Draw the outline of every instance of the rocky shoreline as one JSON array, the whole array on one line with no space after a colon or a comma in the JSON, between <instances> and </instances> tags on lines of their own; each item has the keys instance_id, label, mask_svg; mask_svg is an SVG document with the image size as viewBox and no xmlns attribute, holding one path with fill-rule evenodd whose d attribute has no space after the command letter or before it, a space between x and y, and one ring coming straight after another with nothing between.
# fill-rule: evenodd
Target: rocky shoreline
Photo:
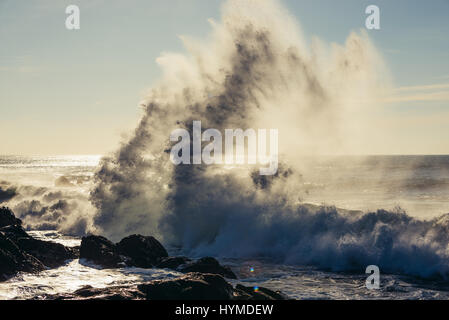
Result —
<instances>
[{"instance_id":1,"label":"rocky shoreline","mask_svg":"<svg viewBox=\"0 0 449 320\"><path fill-rule=\"evenodd\" d=\"M185 274L174 279L146 281L136 285L120 286L112 286L105 288L94 288L90 286L83 287L73 292L55 295L43 295L37 296L33 299L50 299L54 300L69 299L83 300L90 299L105 299L110 300L117 299L182 300L280 300L289 299L284 294L261 287L257 290L238 284L235 287L225 279L238 279L230 267L222 266L214 257L206 257L195 260L182 256L170 257L161 243L152 236L132 235L124 238L119 243L114 243L102 236L95 235L83 236L80 247L67 247L62 244L35 239L23 229L21 220L15 217L14 213L8 208L2 207L0 211L0 281L5 281L21 272L36 273L51 268L57 268L74 259L81 259L99 268L115 268L130 267L171 269Z\"/></svg>"},{"instance_id":2,"label":"rocky shoreline","mask_svg":"<svg viewBox=\"0 0 449 320\"><path fill-rule=\"evenodd\" d=\"M0 281L4 281L15 275L19 272L37 272L45 270L47 268L56 268L65 264L67 260L75 259L79 256L79 252L78 248L70 248L57 243L39 240L32 237L23 229L21 220L16 218L10 209L3 207L0 210Z\"/></svg>"}]
</instances>

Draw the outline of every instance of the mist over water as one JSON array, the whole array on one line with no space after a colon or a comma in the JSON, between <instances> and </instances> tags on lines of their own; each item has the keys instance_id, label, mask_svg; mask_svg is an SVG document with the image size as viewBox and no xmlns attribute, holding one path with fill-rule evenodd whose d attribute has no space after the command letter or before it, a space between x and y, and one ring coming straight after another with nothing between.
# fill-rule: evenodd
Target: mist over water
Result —
<instances>
[{"instance_id":1,"label":"mist over water","mask_svg":"<svg viewBox=\"0 0 449 320\"><path fill-rule=\"evenodd\" d=\"M116 241L132 233L153 235L168 246L178 248L186 255L243 258L268 258L274 262L315 266L336 271L363 271L368 264L378 265L382 272L402 273L427 277L437 276L447 278L449 269L449 219L447 215L425 220L413 218L401 209L387 211L372 207L369 213L338 210L334 207L342 190L356 190L357 174L349 180L351 166L356 166L358 162L342 160L340 164L325 164L326 170L320 171L314 159L323 154L365 153L364 139L373 134L365 128L377 120L368 117L369 108L379 108L389 87L389 76L380 54L364 32L351 32L343 45L326 43L316 37L309 44L305 41L298 24L277 1L239 1L227 1L223 6L221 21L211 21L211 34L205 41L182 37L186 50L185 54L165 53L157 61L163 72L163 77L150 91L142 103L143 115L130 139L123 142L115 153L101 160L88 191L80 200L87 207L76 207L74 218L62 220L64 227L52 226L70 233L96 232ZM242 166L173 165L169 159L170 133L177 128L184 128L190 132L193 120L201 121L203 129L214 128L223 132L227 128L279 129L279 170L275 176L259 176L258 167ZM392 162L382 161L373 164L373 170L353 170L370 175L360 187L369 190L378 189L374 195L387 194L392 190L411 190L416 182L430 188L431 183L421 177L409 177L415 165L423 162L409 158L391 169ZM47 209L34 211L41 221L62 210L53 204L53 199L43 199L48 190L38 194ZM447 190L446 180L438 180L439 171L429 174L436 182L432 190ZM22 217L27 215L32 203L15 202L15 209ZM439 158L429 166L447 172L447 158ZM384 183L383 175L388 176L391 171L398 175ZM323 206L309 204L310 200L328 203ZM360 163L373 160L362 158ZM443 192L439 200L448 195ZM316 184L305 184L311 180Z\"/></svg>"},{"instance_id":2,"label":"mist over water","mask_svg":"<svg viewBox=\"0 0 449 320\"><path fill-rule=\"evenodd\" d=\"M28 230L57 230L65 234L74 235L81 235L94 229L92 218L95 212L89 201L89 194L91 186L91 181L100 158L96 155L86 156L71 156L0 156L0 205L6 205L13 209L16 216L20 217Z\"/></svg>"}]
</instances>

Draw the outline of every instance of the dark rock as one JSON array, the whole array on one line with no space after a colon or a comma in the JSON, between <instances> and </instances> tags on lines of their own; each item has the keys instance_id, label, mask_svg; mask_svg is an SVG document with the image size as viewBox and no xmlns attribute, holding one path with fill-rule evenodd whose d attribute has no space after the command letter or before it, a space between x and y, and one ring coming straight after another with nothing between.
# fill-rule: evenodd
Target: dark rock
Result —
<instances>
[{"instance_id":1,"label":"dark rock","mask_svg":"<svg viewBox=\"0 0 449 320\"><path fill-rule=\"evenodd\" d=\"M28 235L24 229L19 225L10 225L0 229L1 232L17 245L20 249L36 258L46 266L52 268L58 267L64 264L68 260L77 258L77 251L71 248L66 247L61 244L53 242L40 240L34 238Z\"/></svg>"},{"instance_id":2,"label":"dark rock","mask_svg":"<svg viewBox=\"0 0 449 320\"><path fill-rule=\"evenodd\" d=\"M158 264L161 259L168 257L168 253L165 249L153 236L131 235L121 240L119 243L115 244L103 237L99 236L93 236L83 237L80 248L80 257L90 261L102 267L109 268L119 267L125 265L146 268L151 268Z\"/></svg>"},{"instance_id":3,"label":"dark rock","mask_svg":"<svg viewBox=\"0 0 449 320\"><path fill-rule=\"evenodd\" d=\"M140 300L145 299L145 295L137 289L137 286L114 286L106 288L94 288L90 286L86 286L79 289L72 293L53 295L48 295L38 296L34 299L57 300Z\"/></svg>"},{"instance_id":4,"label":"dark rock","mask_svg":"<svg viewBox=\"0 0 449 320\"><path fill-rule=\"evenodd\" d=\"M37 272L43 270L47 267L55 268L63 265L66 261L77 257L77 250L66 247L61 244L36 239L27 234L21 225L21 220L16 218L11 210L4 207L0 209L0 281L3 281L19 272Z\"/></svg>"},{"instance_id":5,"label":"dark rock","mask_svg":"<svg viewBox=\"0 0 449 320\"><path fill-rule=\"evenodd\" d=\"M117 249L119 254L127 257L126 263L131 266L134 266L144 268L150 268L158 264L160 259L168 257L168 254L165 248L154 237L150 236L134 235L130 235L120 241L117 245Z\"/></svg>"},{"instance_id":6,"label":"dark rock","mask_svg":"<svg viewBox=\"0 0 449 320\"><path fill-rule=\"evenodd\" d=\"M77 258L79 258L80 254L80 246L76 246L72 247L69 247L69 248L73 255Z\"/></svg>"},{"instance_id":7,"label":"dark rock","mask_svg":"<svg viewBox=\"0 0 449 320\"><path fill-rule=\"evenodd\" d=\"M278 291L273 291L263 287L259 287L256 292L253 287L247 287L237 283L235 290L236 290L236 296L243 300L287 300L288 298L287 296Z\"/></svg>"},{"instance_id":8,"label":"dark rock","mask_svg":"<svg viewBox=\"0 0 449 320\"><path fill-rule=\"evenodd\" d=\"M163 268L175 270L184 265L192 262L192 260L186 257L182 256L177 256L179 257L170 257L162 258L158 264L155 266L158 268Z\"/></svg>"},{"instance_id":9,"label":"dark rock","mask_svg":"<svg viewBox=\"0 0 449 320\"><path fill-rule=\"evenodd\" d=\"M15 242L16 242L22 238L30 238L31 236L30 237L26 231L25 231L21 225L6 225L8 226L0 227L0 232L1 232L10 239Z\"/></svg>"},{"instance_id":10,"label":"dark rock","mask_svg":"<svg viewBox=\"0 0 449 320\"><path fill-rule=\"evenodd\" d=\"M30 237L31 238L23 238L20 240L18 242L19 247L39 260L46 266L51 268L55 268L65 264L67 260L69 260L77 258L77 251L67 247L61 244L47 241L38 240Z\"/></svg>"},{"instance_id":11,"label":"dark rock","mask_svg":"<svg viewBox=\"0 0 449 320\"><path fill-rule=\"evenodd\" d=\"M155 280L138 286L138 289L145 294L147 299L152 300L229 300L233 298L233 287L222 277L215 274L189 273L179 278L167 280Z\"/></svg>"},{"instance_id":12,"label":"dark rock","mask_svg":"<svg viewBox=\"0 0 449 320\"><path fill-rule=\"evenodd\" d=\"M112 300L131 300L144 299L145 295L137 289L137 286L128 287L124 286L120 287L120 286L106 288L104 289L98 289L88 286L80 289L73 293L78 296L91 299Z\"/></svg>"},{"instance_id":13,"label":"dark rock","mask_svg":"<svg viewBox=\"0 0 449 320\"><path fill-rule=\"evenodd\" d=\"M9 208L5 207L1 207L0 210L0 228L5 226L14 225L21 225L22 223L22 221L20 219L16 218L12 211Z\"/></svg>"},{"instance_id":14,"label":"dark rock","mask_svg":"<svg viewBox=\"0 0 449 320\"><path fill-rule=\"evenodd\" d=\"M265 288L260 288L257 293L251 288L239 285L235 289L221 275L198 273L189 273L175 279L159 280L155 280L138 285L120 286L113 286L106 288L94 288L90 286L86 286L79 289L72 293L53 295L36 296L35 299L51 299L58 300L65 299L84 300L88 299L101 300L138 300L142 299L155 300L262 300L287 299L287 297L279 292L275 292Z\"/></svg>"},{"instance_id":15,"label":"dark rock","mask_svg":"<svg viewBox=\"0 0 449 320\"><path fill-rule=\"evenodd\" d=\"M234 289L233 300L254 300L252 294L249 294L245 291L237 289Z\"/></svg>"},{"instance_id":16,"label":"dark rock","mask_svg":"<svg viewBox=\"0 0 449 320\"><path fill-rule=\"evenodd\" d=\"M80 251L80 258L88 260L99 266L106 268L112 268L119 267L123 260L118 253L118 251L114 243L103 237L99 236L91 235L92 236L83 237L81 242Z\"/></svg>"},{"instance_id":17,"label":"dark rock","mask_svg":"<svg viewBox=\"0 0 449 320\"><path fill-rule=\"evenodd\" d=\"M218 261L214 258L210 257L205 257L193 262L179 268L179 272L180 271L184 273L192 272L209 273L216 274L232 279L237 279L237 278L233 271L229 267L221 266Z\"/></svg>"},{"instance_id":18,"label":"dark rock","mask_svg":"<svg viewBox=\"0 0 449 320\"><path fill-rule=\"evenodd\" d=\"M0 232L0 281L4 281L9 278L13 276L18 272L37 272L45 269L45 266L38 260L32 256L28 254L22 250L10 239L2 232Z\"/></svg>"}]
</instances>

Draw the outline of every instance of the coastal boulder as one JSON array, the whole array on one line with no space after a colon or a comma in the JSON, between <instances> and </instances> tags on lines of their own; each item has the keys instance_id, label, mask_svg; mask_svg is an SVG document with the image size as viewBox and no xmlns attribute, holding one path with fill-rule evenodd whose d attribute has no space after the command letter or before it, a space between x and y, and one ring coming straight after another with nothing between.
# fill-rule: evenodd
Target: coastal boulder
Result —
<instances>
[{"instance_id":1,"label":"coastal boulder","mask_svg":"<svg viewBox=\"0 0 449 320\"><path fill-rule=\"evenodd\" d=\"M138 286L138 289L145 294L147 299L152 300L229 300L233 298L233 288L224 278L219 275L213 274L193 273L190 273L178 278L166 280L155 280Z\"/></svg>"},{"instance_id":2,"label":"coastal boulder","mask_svg":"<svg viewBox=\"0 0 449 320\"><path fill-rule=\"evenodd\" d=\"M72 293L65 293L53 295L47 294L41 296L37 296L34 298L35 300L39 299L50 300L141 300L145 299L145 295L137 289L137 286L112 286L105 288L94 288L88 285L77 290Z\"/></svg>"},{"instance_id":3,"label":"coastal boulder","mask_svg":"<svg viewBox=\"0 0 449 320\"><path fill-rule=\"evenodd\" d=\"M30 237L28 238L23 238L18 241L19 247L36 258L40 261L46 266L51 268L55 268L65 264L67 260L75 259L78 255L76 249L70 248L58 243L48 241L44 241L36 239Z\"/></svg>"},{"instance_id":4,"label":"coastal boulder","mask_svg":"<svg viewBox=\"0 0 449 320\"><path fill-rule=\"evenodd\" d=\"M94 288L90 286L85 286L71 293L66 293L54 295L43 295L37 296L33 299L68 300L140 300L144 299L151 300L284 300L289 298L279 292L275 292L260 286L257 291L252 288L239 285L235 288L225 280L222 276L214 274L194 273L189 273L180 277L162 280L155 280L135 285L109 286L105 288Z\"/></svg>"},{"instance_id":5,"label":"coastal boulder","mask_svg":"<svg viewBox=\"0 0 449 320\"><path fill-rule=\"evenodd\" d=\"M9 208L5 207L1 207L0 210L0 228L3 227L11 225L21 225L22 223L22 221L20 219L16 218L12 211Z\"/></svg>"},{"instance_id":6,"label":"coastal boulder","mask_svg":"<svg viewBox=\"0 0 449 320\"><path fill-rule=\"evenodd\" d=\"M286 300L289 298L282 293L278 291L273 291L269 289L262 287L258 287L256 291L253 287L247 287L237 283L235 290L235 298L238 300Z\"/></svg>"},{"instance_id":7,"label":"coastal boulder","mask_svg":"<svg viewBox=\"0 0 449 320\"><path fill-rule=\"evenodd\" d=\"M126 262L128 265L143 268L150 268L156 266L162 258L168 257L168 253L161 243L151 236L145 236L134 234L136 235L131 235L121 240L117 245L117 249L119 254L127 257Z\"/></svg>"},{"instance_id":8,"label":"coastal boulder","mask_svg":"<svg viewBox=\"0 0 449 320\"><path fill-rule=\"evenodd\" d=\"M16 242L23 238L30 238L31 236L25 231L21 225L6 225L8 226L0 227L0 232L1 232L10 239L14 242Z\"/></svg>"},{"instance_id":9,"label":"coastal boulder","mask_svg":"<svg viewBox=\"0 0 449 320\"><path fill-rule=\"evenodd\" d=\"M54 268L65 264L67 260L78 258L77 249L68 247L54 242L39 240L32 237L23 229L21 220L16 218L11 210L3 206L0 210L0 281L4 281L19 272L36 272L41 271L47 268Z\"/></svg>"},{"instance_id":10,"label":"coastal boulder","mask_svg":"<svg viewBox=\"0 0 449 320\"><path fill-rule=\"evenodd\" d=\"M46 266L52 268L58 267L64 264L68 260L77 258L77 253L75 249L70 248L58 243L47 241L39 240L32 237L19 225L10 225L5 227L0 228L0 231L9 239L14 242L17 247L22 251L23 251L37 259Z\"/></svg>"},{"instance_id":11,"label":"coastal boulder","mask_svg":"<svg viewBox=\"0 0 449 320\"><path fill-rule=\"evenodd\" d=\"M114 243L113 243L104 237L100 236L90 235L92 236L83 237L81 243L80 250L80 258L85 259L92 262L97 265L106 268L114 268L119 266L119 264L123 262Z\"/></svg>"},{"instance_id":12,"label":"coastal boulder","mask_svg":"<svg viewBox=\"0 0 449 320\"><path fill-rule=\"evenodd\" d=\"M184 256L178 256L176 257L170 257L162 258L156 266L158 268L177 270L179 269L177 268L182 268L182 266L192 262L192 260Z\"/></svg>"},{"instance_id":13,"label":"coastal boulder","mask_svg":"<svg viewBox=\"0 0 449 320\"><path fill-rule=\"evenodd\" d=\"M233 279L237 279L237 278L233 271L228 267L220 265L216 259L212 257L205 257L192 262L191 262L177 269L183 273L195 272L204 273L208 273L220 275L227 278Z\"/></svg>"},{"instance_id":14,"label":"coastal boulder","mask_svg":"<svg viewBox=\"0 0 449 320\"><path fill-rule=\"evenodd\" d=\"M4 281L13 276L18 272L37 272L45 269L45 266L38 260L34 257L28 254L22 250L10 239L2 232L0 230L0 281Z\"/></svg>"}]
</instances>

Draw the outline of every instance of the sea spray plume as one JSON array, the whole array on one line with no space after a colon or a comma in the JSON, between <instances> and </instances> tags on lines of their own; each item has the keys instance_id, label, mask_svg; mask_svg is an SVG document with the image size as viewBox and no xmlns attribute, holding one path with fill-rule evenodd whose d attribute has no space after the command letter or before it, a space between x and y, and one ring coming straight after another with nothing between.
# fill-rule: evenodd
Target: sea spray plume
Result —
<instances>
[{"instance_id":1,"label":"sea spray plume","mask_svg":"<svg viewBox=\"0 0 449 320\"><path fill-rule=\"evenodd\" d=\"M382 76L382 64L366 35L351 34L344 46L333 45L330 49L318 41L311 49L305 46L291 19L274 1L230 1L224 7L223 24L213 23L213 34L209 43L199 43L189 39L183 39L190 55L166 54L157 60L164 70L164 78L151 91L144 103L144 115L133 136L111 157L105 158L95 177L96 185L91 194L91 200L97 209L96 224L106 234L114 239L136 232L158 236L167 244L180 246L186 254L205 254L240 257L265 256L283 262L315 265L335 270L362 270L367 264L377 264L382 270L428 276L438 275L448 277L448 238L444 235L445 223L440 221L424 222L410 218L406 214L382 211L362 215L341 213L334 208L311 209L297 202L301 191L298 174L303 169L296 159L301 155L356 146L363 130L356 136L350 134L356 123L364 124L361 110L371 105L382 88L378 81ZM188 165L173 166L168 157L170 131L179 127L189 130L193 120L201 120L205 128L280 128L280 149L286 175L280 174L266 184L253 177L251 168L227 168L218 166Z\"/></svg>"},{"instance_id":2,"label":"sea spray plume","mask_svg":"<svg viewBox=\"0 0 449 320\"><path fill-rule=\"evenodd\" d=\"M157 219L165 203L164 194L165 183L163 173L168 170L164 169L167 164L165 159L160 159L160 152L154 151L155 156L151 156L151 143L157 135L150 135L148 128L152 124L151 113L159 107L155 104L146 105L145 114L135 131L133 138L123 145L113 157L105 157L100 164L100 168L95 175L96 186L92 191L90 197L92 203L99 211L94 220L97 226L103 228L106 233L119 237L124 234L135 233L151 233L157 235ZM153 127L157 130L157 126Z\"/></svg>"},{"instance_id":3,"label":"sea spray plume","mask_svg":"<svg viewBox=\"0 0 449 320\"><path fill-rule=\"evenodd\" d=\"M112 157L104 160L95 177L96 185L91 195L92 202L98 210L95 223L112 237L120 237L135 229L159 232L158 221L170 211L172 218L181 215L186 205L177 194L184 194L183 188L189 188L190 179L197 182L200 188L204 174L210 175L211 168L195 166L173 168L168 165L168 155L162 151L168 149L168 136L174 128L182 126L190 130L188 125L194 120L201 120L205 128L280 128L280 152L284 154L285 161L296 158L301 148L308 145L304 152L330 148L339 138L337 113L342 112L340 95L349 94L348 88L364 86L368 88L374 81L366 75L376 68L368 52L371 48L367 39L352 34L346 48L337 47L330 55L334 55L333 62L319 63L324 60L318 51L312 51L305 46L295 21L275 1L229 1L224 5L222 24L212 22L213 31L209 42L203 43L187 38L183 39L190 55L165 54L156 61L163 67L164 77L151 91L144 103L144 115L132 138ZM244 184L253 185L248 173ZM230 179L235 174L228 172ZM238 187L232 192L239 193Z\"/></svg>"},{"instance_id":4,"label":"sea spray plume","mask_svg":"<svg viewBox=\"0 0 449 320\"><path fill-rule=\"evenodd\" d=\"M158 216L160 212L152 215L144 214L154 203L150 204L147 197L148 185L152 183L144 176L152 169L160 174L154 161L145 161L145 155L160 156L169 135L168 127L185 124L192 119L205 117L205 124L223 129L225 123L229 127L244 125L249 114L245 109L251 103L253 107L257 101L249 97L258 79L253 79L255 72L248 72L257 61L259 67L268 61L270 53L266 51L265 58L260 58L263 49L268 47L263 33L255 31L251 25L246 25L243 30L238 30L239 36L234 40L241 42L236 44L237 53L233 43L229 55L233 63L225 69L204 71L201 62L193 67L185 62L189 59L169 55L159 59L159 63L164 65L167 59L178 64L181 70L176 73L178 79L174 80L169 68L166 77L159 87L153 89L145 107L145 114L132 139L121 148L113 158L104 159L101 168L96 175L98 183L91 196L93 204L100 210L96 220L98 225L104 227L107 233L118 234L112 225L120 225L122 234L128 228L127 223L117 224L117 220L131 222L131 227L148 225L148 221L139 221L138 214L143 218ZM204 97L209 91L218 96L206 102ZM252 34L253 41L245 42L245 36ZM250 50L247 46L260 44L258 48ZM178 85L179 79L187 78L182 85ZM165 138L156 140L155 135ZM160 195L160 190L154 190Z\"/></svg>"}]
</instances>

